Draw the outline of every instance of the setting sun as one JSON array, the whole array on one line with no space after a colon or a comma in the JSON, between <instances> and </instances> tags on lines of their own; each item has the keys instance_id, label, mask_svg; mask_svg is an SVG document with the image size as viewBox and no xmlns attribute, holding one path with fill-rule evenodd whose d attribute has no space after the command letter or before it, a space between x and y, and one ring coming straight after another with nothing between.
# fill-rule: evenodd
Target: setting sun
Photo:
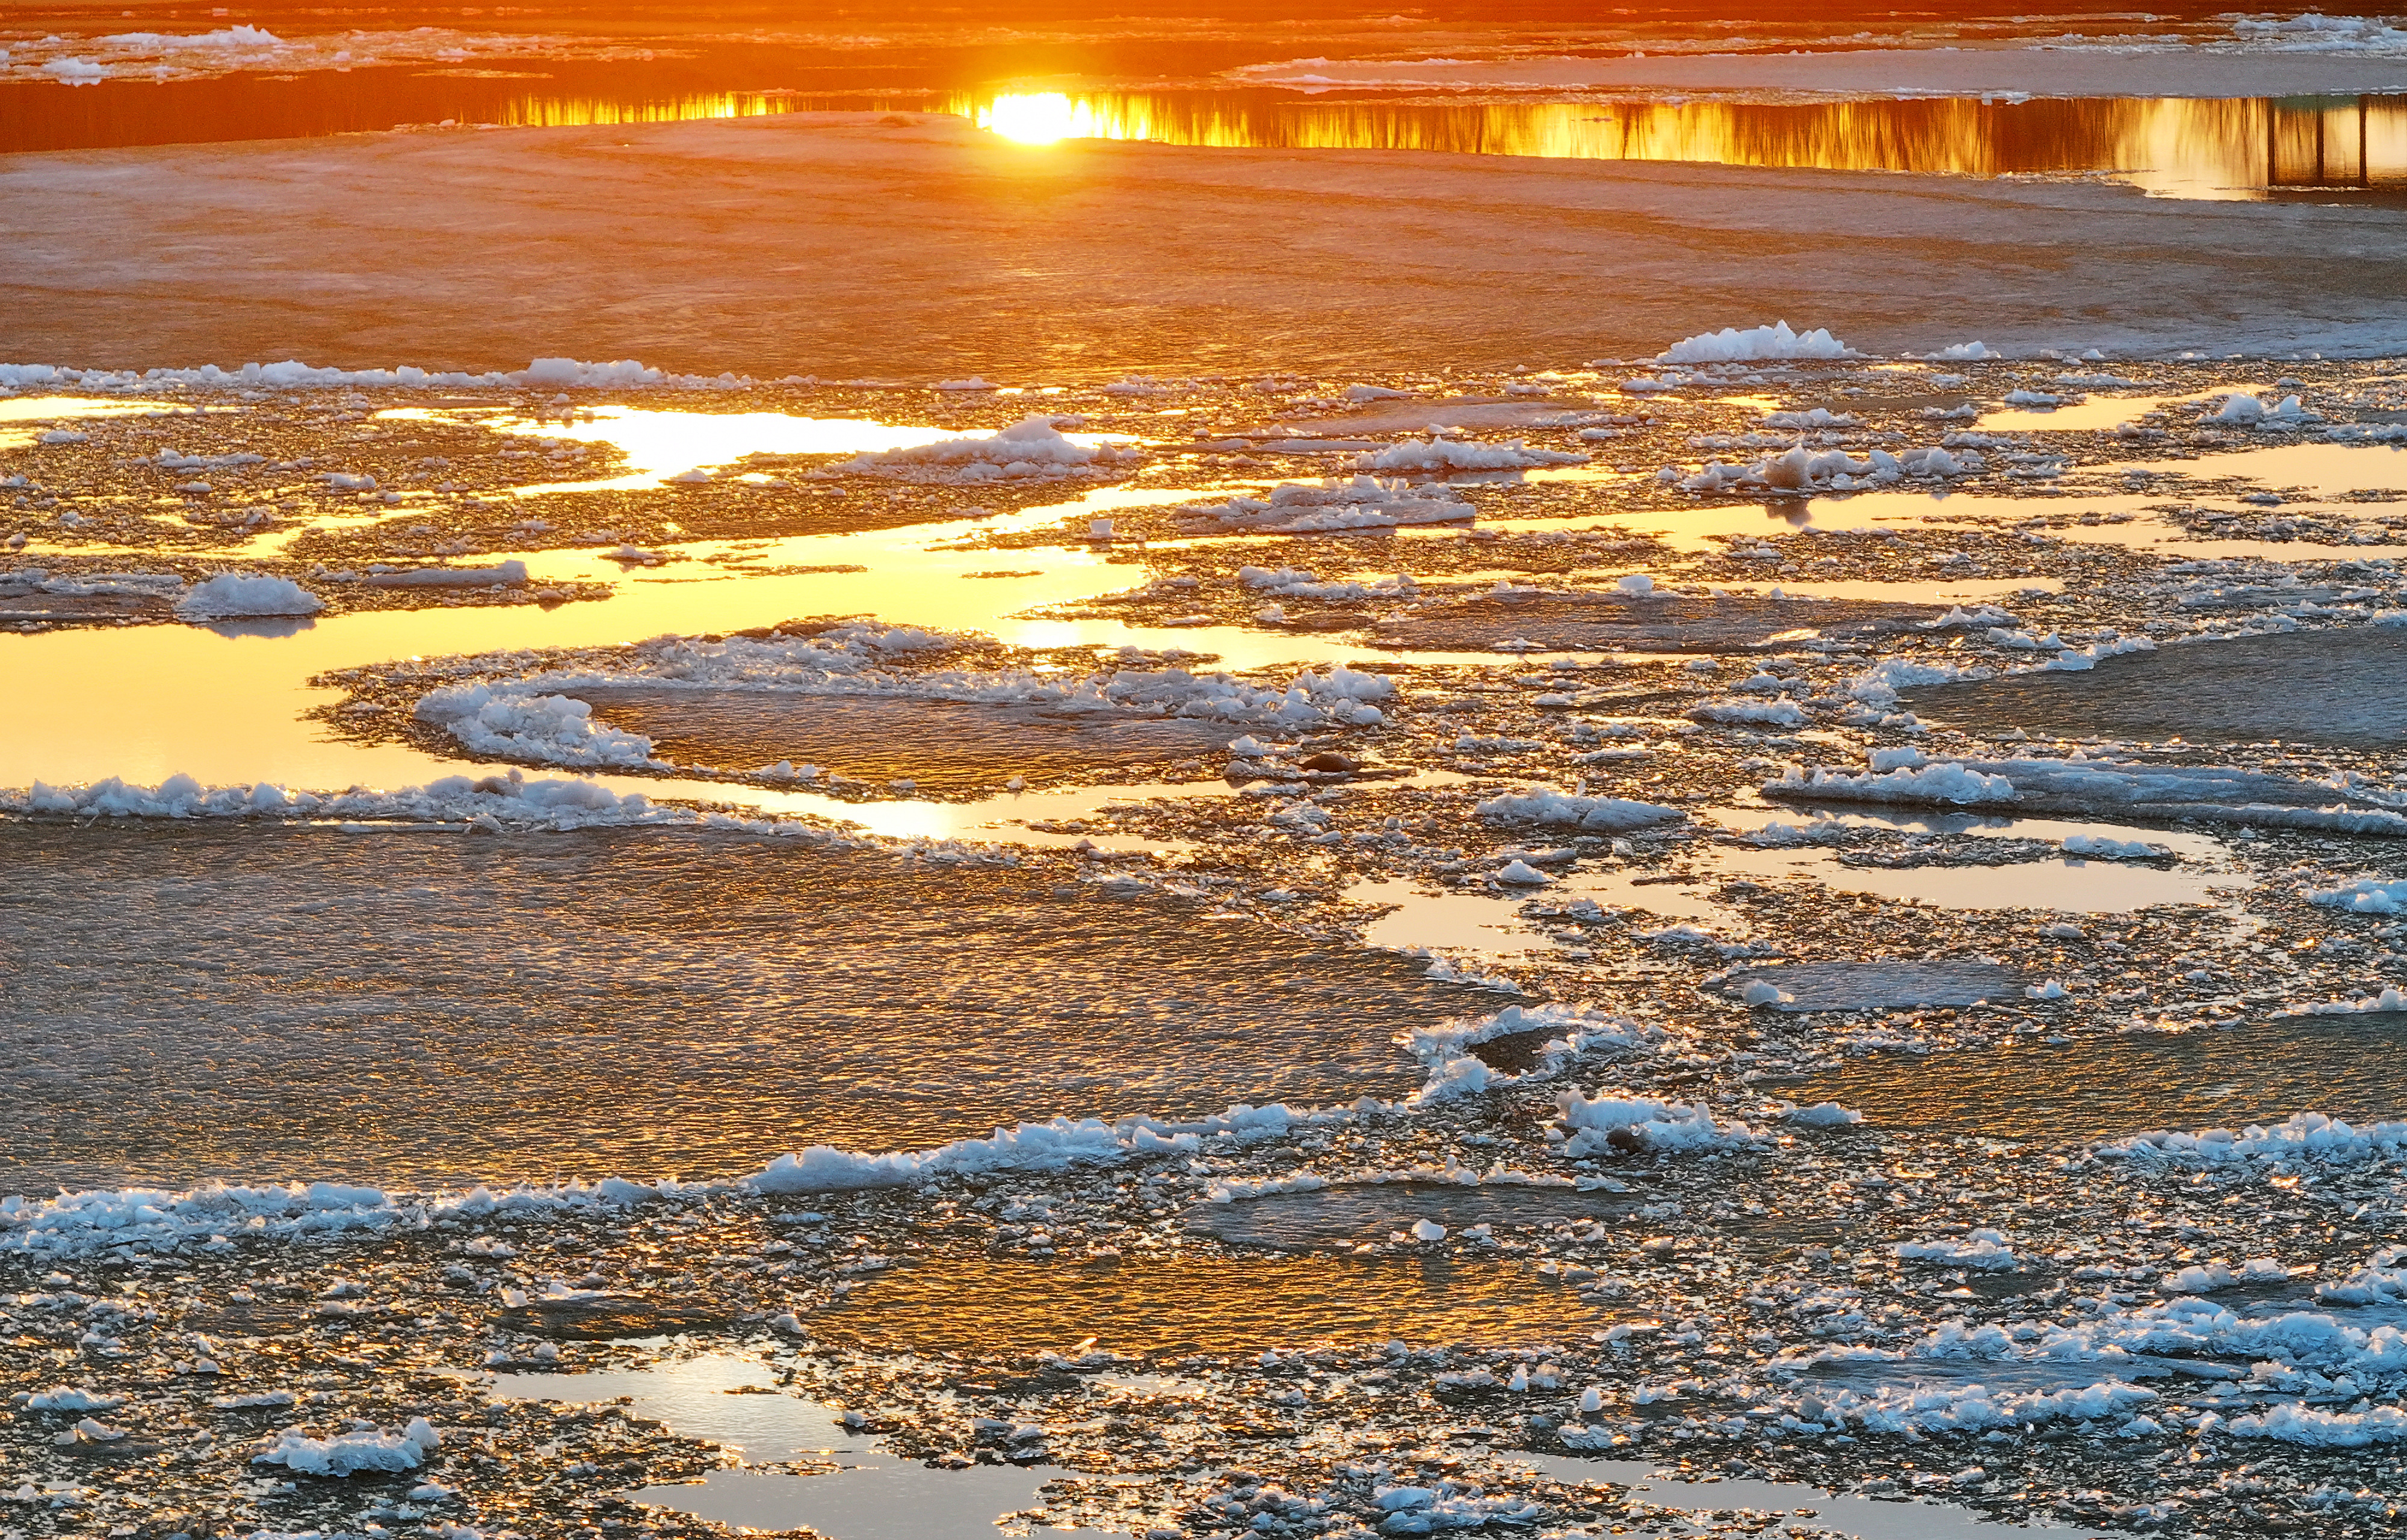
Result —
<instances>
[{"instance_id":1,"label":"setting sun","mask_svg":"<svg viewBox=\"0 0 2407 1540\"><path fill-rule=\"evenodd\" d=\"M990 106L979 110L976 120L979 127L1016 142L1032 145L1051 144L1066 138L1118 137L1100 125L1091 108L1060 92L999 94Z\"/></svg>"}]
</instances>

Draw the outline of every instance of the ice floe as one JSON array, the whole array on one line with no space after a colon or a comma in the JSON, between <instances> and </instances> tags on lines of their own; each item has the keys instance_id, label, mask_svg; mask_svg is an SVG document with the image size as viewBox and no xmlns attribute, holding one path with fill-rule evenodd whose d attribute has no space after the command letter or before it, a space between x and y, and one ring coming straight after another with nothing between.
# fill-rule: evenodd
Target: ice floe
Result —
<instances>
[{"instance_id":1,"label":"ice floe","mask_svg":"<svg viewBox=\"0 0 2407 1540\"><path fill-rule=\"evenodd\" d=\"M952 439L862 455L829 467L832 472L918 481L969 484L990 481L1044 479L1113 474L1137 466L1147 457L1137 446L1104 442L1081 442L1059 431L1050 417L1033 415L991 434ZM956 381L953 389L968 388Z\"/></svg>"},{"instance_id":2,"label":"ice floe","mask_svg":"<svg viewBox=\"0 0 2407 1540\"><path fill-rule=\"evenodd\" d=\"M423 1417L412 1420L400 1434L387 1434L371 1430L349 1433L327 1438L312 1438L289 1428L278 1434L272 1448L253 1457L254 1463L281 1465L297 1474L338 1477L363 1473L400 1473L417 1469L439 1444L439 1435Z\"/></svg>"},{"instance_id":3,"label":"ice floe","mask_svg":"<svg viewBox=\"0 0 2407 1540\"><path fill-rule=\"evenodd\" d=\"M1917 750L1875 751L1869 770L1860 772L1790 765L1780 778L1762 785L1763 795L1787 800L1930 807L2013 807L2024 811L2158 818L2187 818L2237 825L2324 829L2364 835L2407 838L2407 814L2355 787L2221 767L2166 766L2107 758L1926 759ZM2364 902L2374 907L2391 901L2379 884L2369 884ZM2356 903L2354 894L2337 904Z\"/></svg>"},{"instance_id":4,"label":"ice floe","mask_svg":"<svg viewBox=\"0 0 2407 1540\"><path fill-rule=\"evenodd\" d=\"M287 578L257 574L220 573L196 585L176 602L175 610L179 618L195 621L247 617L311 615L324 609L323 601Z\"/></svg>"},{"instance_id":5,"label":"ice floe","mask_svg":"<svg viewBox=\"0 0 2407 1540\"><path fill-rule=\"evenodd\" d=\"M1363 475L1346 482L1318 485L1281 483L1264 498L1239 496L1221 503L1180 505L1174 516L1231 530L1280 533L1306 533L1471 521L1477 516L1475 507L1444 486L1413 487Z\"/></svg>"}]
</instances>

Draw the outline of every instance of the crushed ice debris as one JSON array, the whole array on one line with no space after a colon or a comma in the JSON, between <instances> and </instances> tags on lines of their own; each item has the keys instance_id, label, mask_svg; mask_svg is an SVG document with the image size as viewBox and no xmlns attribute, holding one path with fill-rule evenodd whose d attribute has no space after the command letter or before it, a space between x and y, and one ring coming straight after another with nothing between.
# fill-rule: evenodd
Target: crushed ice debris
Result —
<instances>
[{"instance_id":1,"label":"crushed ice debris","mask_svg":"<svg viewBox=\"0 0 2407 1540\"><path fill-rule=\"evenodd\" d=\"M1587 463L1590 457L1582 453L1531 448L1520 439L1503 444L1489 444L1433 434L1429 440L1406 439L1384 449L1360 455L1355 461L1356 470L1377 473L1427 473L1507 470Z\"/></svg>"},{"instance_id":2,"label":"crushed ice debris","mask_svg":"<svg viewBox=\"0 0 2407 1540\"><path fill-rule=\"evenodd\" d=\"M2306 1005L2278 1013L2282 1015L2314 1016L2407 1013L2407 991L2394 985L2385 985L2378 994L2354 1000L2337 999Z\"/></svg>"},{"instance_id":3,"label":"crushed ice debris","mask_svg":"<svg viewBox=\"0 0 2407 1540\"><path fill-rule=\"evenodd\" d=\"M282 1465L297 1474L340 1477L363 1472L394 1473L416 1470L439 1444L439 1435L424 1418L414 1419L399 1434L384 1434L372 1430L350 1433L322 1439L311 1438L289 1428L279 1434L274 1447L254 1457L255 1463Z\"/></svg>"},{"instance_id":4,"label":"crushed ice debris","mask_svg":"<svg viewBox=\"0 0 2407 1540\"><path fill-rule=\"evenodd\" d=\"M1812 717L1792 700L1717 699L1705 700L1688 708L1684 714L1690 720L1720 726L1793 728L1810 725Z\"/></svg>"},{"instance_id":5,"label":"crushed ice debris","mask_svg":"<svg viewBox=\"0 0 2407 1540\"><path fill-rule=\"evenodd\" d=\"M631 360L593 363L566 358L535 359L523 370L477 374L427 370L412 366L358 370L313 366L293 360L271 364L248 363L231 371L215 365L122 372L54 365L0 364L0 387L15 389L45 388L124 393L194 388L231 389L320 389L338 387L414 389L534 388L615 389L651 387L680 389L736 389L756 383L746 377L672 374Z\"/></svg>"},{"instance_id":6,"label":"crushed ice debris","mask_svg":"<svg viewBox=\"0 0 2407 1540\"><path fill-rule=\"evenodd\" d=\"M598 1182L494 1191L485 1187L400 1202L384 1189L331 1182L247 1187L212 1184L183 1192L142 1189L62 1193L51 1198L0 1197L0 1255L14 1253L64 1259L138 1242L165 1250L186 1241L201 1241L204 1250L223 1249L229 1238L277 1239L416 1227L446 1219L472 1219L499 1214L520 1217L616 1208L688 1192L672 1180L648 1184L611 1177Z\"/></svg>"},{"instance_id":7,"label":"crushed ice debris","mask_svg":"<svg viewBox=\"0 0 2407 1540\"><path fill-rule=\"evenodd\" d=\"M2249 1124L2238 1130L2220 1128L2186 1132L2154 1129L2099 1146L2101 1157L2140 1160L2163 1159L2214 1163L2257 1159L2351 1161L2395 1153L2407 1147L2407 1122L2380 1122L2358 1127L2318 1112L2302 1111L2275 1125Z\"/></svg>"},{"instance_id":8,"label":"crushed ice debris","mask_svg":"<svg viewBox=\"0 0 2407 1540\"><path fill-rule=\"evenodd\" d=\"M1785 320L1744 330L1728 328L1686 337L1664 350L1656 361L1671 364L1703 364L1775 360L1842 360L1859 356L1824 328L1799 333Z\"/></svg>"},{"instance_id":9,"label":"crushed ice debris","mask_svg":"<svg viewBox=\"0 0 2407 1540\"><path fill-rule=\"evenodd\" d=\"M1268 569L1250 565L1240 567L1237 576L1243 586L1286 598L1302 598L1334 600L1351 600L1414 597L1418 591L1418 582L1408 574L1399 573L1364 583L1358 581L1320 581L1311 570L1293 568Z\"/></svg>"},{"instance_id":10,"label":"crushed ice debris","mask_svg":"<svg viewBox=\"0 0 2407 1540\"><path fill-rule=\"evenodd\" d=\"M26 1409L36 1411L90 1412L114 1410L125 1405L125 1397L96 1392L81 1387L56 1386L49 1391L35 1392L22 1403Z\"/></svg>"},{"instance_id":11,"label":"crushed ice debris","mask_svg":"<svg viewBox=\"0 0 2407 1540\"><path fill-rule=\"evenodd\" d=\"M1764 1137L1742 1122L1720 1123L1706 1106L1620 1097L1602 1090L1592 1098L1571 1087L1557 1095L1558 1126L1567 1137L1561 1151L1568 1159L1592 1153L1634 1153L1645 1151L1699 1151L1744 1147Z\"/></svg>"},{"instance_id":12,"label":"crushed ice debris","mask_svg":"<svg viewBox=\"0 0 2407 1540\"><path fill-rule=\"evenodd\" d=\"M1864 1115L1830 1100L1806 1107L1787 1106L1781 1115L1785 1121L1817 1127L1841 1127L1861 1123Z\"/></svg>"},{"instance_id":13,"label":"crushed ice debris","mask_svg":"<svg viewBox=\"0 0 2407 1540\"><path fill-rule=\"evenodd\" d=\"M2242 1285L2288 1283L2289 1270L2273 1258L2256 1258L2245 1261L2237 1270L2222 1261L2187 1264L2165 1274L2158 1281L2158 1290L2169 1294L2202 1294Z\"/></svg>"},{"instance_id":14,"label":"crushed ice debris","mask_svg":"<svg viewBox=\"0 0 2407 1540\"><path fill-rule=\"evenodd\" d=\"M2305 410L2297 395L2290 395L2271 405L2253 394L2233 393L2224 398L2218 409L2204 416L2201 420L2210 425L2255 428L2296 427L2304 422L2322 420L2320 415Z\"/></svg>"}]
</instances>

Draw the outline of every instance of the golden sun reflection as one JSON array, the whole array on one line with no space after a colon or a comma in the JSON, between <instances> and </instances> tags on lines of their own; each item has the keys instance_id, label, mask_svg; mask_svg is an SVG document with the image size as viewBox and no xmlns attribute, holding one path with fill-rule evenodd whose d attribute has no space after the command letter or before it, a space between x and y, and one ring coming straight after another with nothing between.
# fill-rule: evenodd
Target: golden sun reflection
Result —
<instances>
[{"instance_id":1,"label":"golden sun reflection","mask_svg":"<svg viewBox=\"0 0 2407 1540\"><path fill-rule=\"evenodd\" d=\"M1664 162L1988 177L2109 175L2154 193L2193 198L2259 198L2282 192L2396 187L2407 182L2407 96L2205 100L2165 98L2001 102L1966 97L1769 104L1711 100L1451 103L1297 100L1256 92L1060 92L955 96L949 107L1003 138L1035 146L1080 137L1218 148L1395 150L1626 162Z\"/></svg>"}]
</instances>

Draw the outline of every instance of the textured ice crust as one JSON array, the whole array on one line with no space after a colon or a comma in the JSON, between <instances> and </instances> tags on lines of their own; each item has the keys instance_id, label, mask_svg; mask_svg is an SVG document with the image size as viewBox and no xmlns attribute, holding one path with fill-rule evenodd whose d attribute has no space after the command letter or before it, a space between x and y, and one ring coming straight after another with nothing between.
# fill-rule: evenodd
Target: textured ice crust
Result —
<instances>
[{"instance_id":1,"label":"textured ice crust","mask_svg":"<svg viewBox=\"0 0 2407 1540\"><path fill-rule=\"evenodd\" d=\"M1732 328L1693 335L1675 343L1659 355L1658 361L1674 364L1716 363L1774 360L1840 360L1860 356L1824 328L1799 333L1783 318L1775 323L1744 330Z\"/></svg>"},{"instance_id":2,"label":"textured ice crust","mask_svg":"<svg viewBox=\"0 0 2407 1540\"><path fill-rule=\"evenodd\" d=\"M471 750L567 766L667 767L651 757L651 740L596 722L576 691L646 686L890 698L1207 720L1286 732L1332 726L1375 726L1386 719L1374 702L1393 698L1396 686L1384 675L1334 665L1326 673L1303 670L1284 688L1250 684L1225 673L1199 675L1181 669L1126 669L1077 678L1015 670L906 671L891 665L962 644L970 639L916 629L849 622L810 637L733 637L719 641L663 638L638 645L610 668L551 671L518 680L438 686L415 707L420 719L439 725Z\"/></svg>"},{"instance_id":3,"label":"textured ice crust","mask_svg":"<svg viewBox=\"0 0 2407 1540\"><path fill-rule=\"evenodd\" d=\"M215 365L128 372L44 364L0 364L0 387L129 392L180 389L288 389L346 388L459 389L471 388L625 389L737 389L760 382L728 374L712 376L670 374L632 360L595 363L566 358L538 358L522 370L478 373L427 370L413 366L352 370L311 365L293 360L274 363L249 362L231 371Z\"/></svg>"},{"instance_id":4,"label":"textured ice crust","mask_svg":"<svg viewBox=\"0 0 2407 1540\"><path fill-rule=\"evenodd\" d=\"M1477 803L1475 812L1483 821L1500 825L1527 824L1567 827L1617 833L1685 821L1688 815L1682 810L1635 799L1568 794L1549 789L1533 787L1524 792L1504 794Z\"/></svg>"},{"instance_id":5,"label":"textured ice crust","mask_svg":"<svg viewBox=\"0 0 2407 1540\"><path fill-rule=\"evenodd\" d=\"M323 601L287 578L256 574L220 573L195 586L176 603L176 614L182 619L200 621L247 617L303 616L314 615L323 609Z\"/></svg>"},{"instance_id":6,"label":"textured ice crust","mask_svg":"<svg viewBox=\"0 0 2407 1540\"><path fill-rule=\"evenodd\" d=\"M478 827L537 827L561 829L642 825L684 825L798 834L824 840L825 833L796 824L752 820L655 805L640 794L620 794L588 780L529 780L515 772L507 776L447 777L418 787L335 793L296 790L263 782L249 786L206 786L189 775L176 775L151 788L130 784L119 778L74 786L53 786L38 781L29 789L0 790L0 814L164 818L261 818L373 822L434 822Z\"/></svg>"},{"instance_id":7,"label":"textured ice crust","mask_svg":"<svg viewBox=\"0 0 2407 1540\"><path fill-rule=\"evenodd\" d=\"M1779 779L1762 784L1764 796L1791 800L1906 806L2012 806L2025 810L2141 817L2179 817L2238 825L2327 829L2350 834L2407 838L2407 815L2378 796L2337 781L2312 782L2230 768L2162 766L2108 758L1930 759L1913 748L1872 750L1865 771L1789 765ZM2381 883L2364 883L2315 900L2374 913L2393 912L2397 897Z\"/></svg>"}]
</instances>

